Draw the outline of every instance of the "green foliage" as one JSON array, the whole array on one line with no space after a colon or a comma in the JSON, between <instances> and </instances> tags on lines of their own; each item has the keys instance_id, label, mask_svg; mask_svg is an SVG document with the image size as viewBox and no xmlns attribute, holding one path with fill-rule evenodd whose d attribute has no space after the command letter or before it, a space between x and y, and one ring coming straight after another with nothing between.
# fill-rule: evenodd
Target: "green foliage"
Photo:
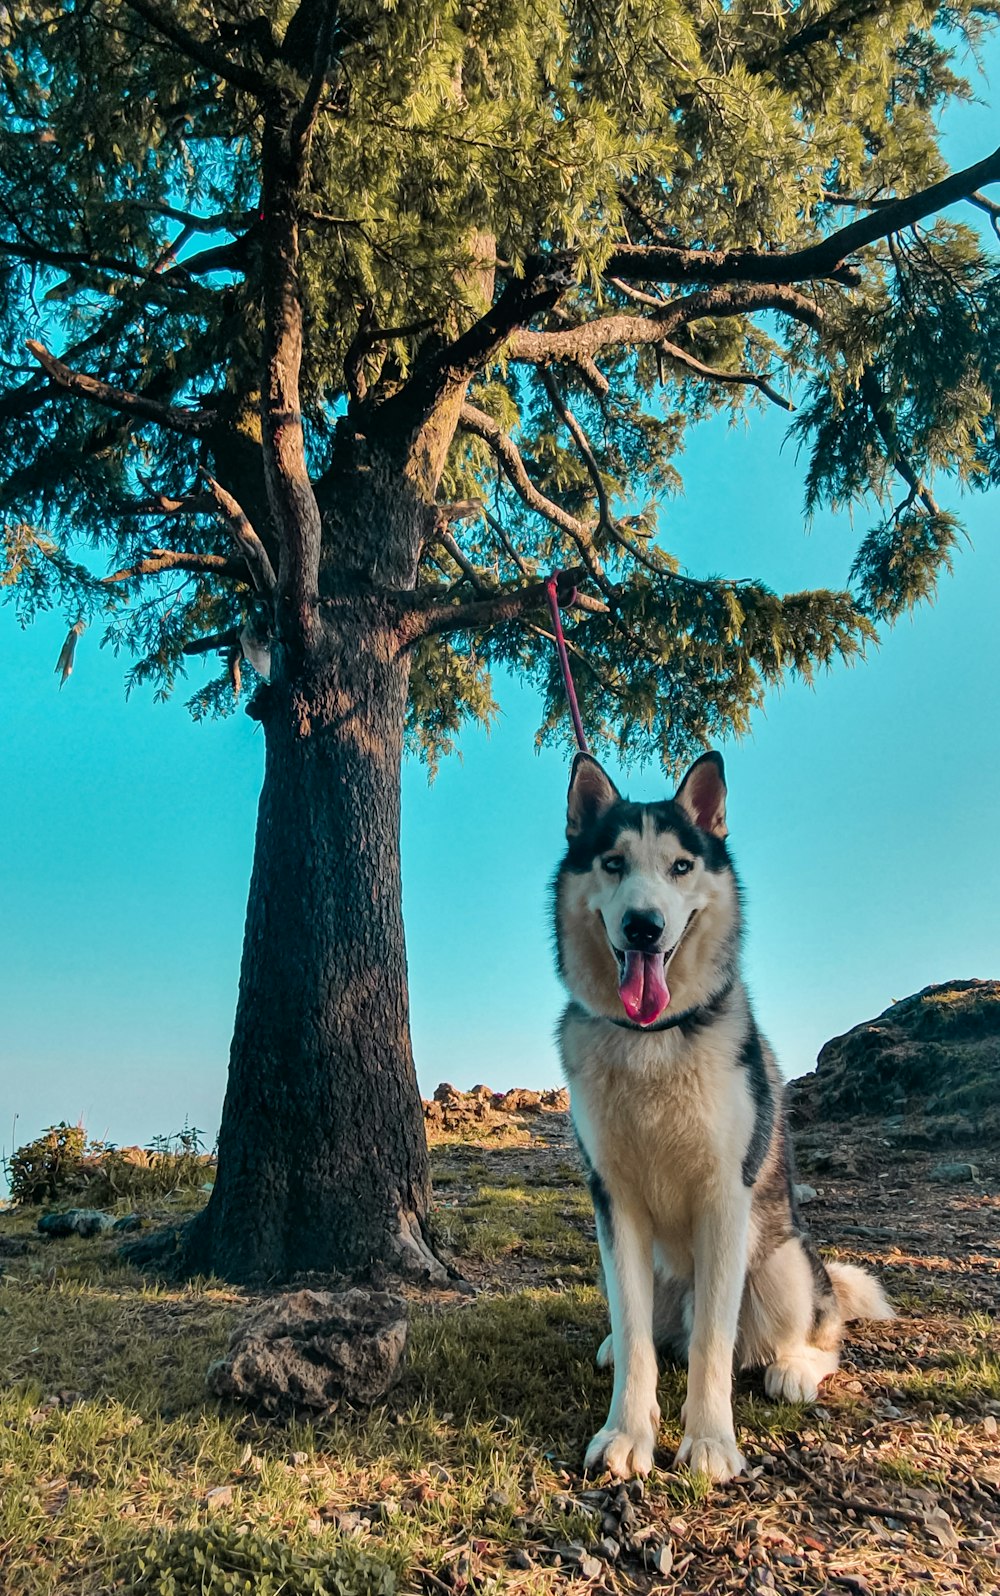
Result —
<instances>
[{"instance_id":1,"label":"green foliage","mask_svg":"<svg viewBox=\"0 0 1000 1596\"><path fill-rule=\"evenodd\" d=\"M157 1137L149 1149L123 1148L88 1138L82 1125L71 1126L63 1122L44 1131L38 1139L17 1149L6 1163L12 1200L17 1207L67 1202L100 1208L154 1198L171 1192L198 1190L214 1173L202 1150L199 1131L189 1126L169 1137Z\"/></svg>"},{"instance_id":2,"label":"green foliage","mask_svg":"<svg viewBox=\"0 0 1000 1596\"><path fill-rule=\"evenodd\" d=\"M703 0L537 0L342 1L335 70L313 136L300 246L305 325L301 399L328 549L338 548L338 444L440 346L467 330L528 259L572 248L578 280L533 326L548 333L617 313L648 318L686 294L601 275L612 249L623 241L717 251L802 249L888 197L918 190L944 175L937 127L948 102L970 96L958 62L997 20L998 2L736 0L722 8ZM745 731L768 686L862 654L874 629L932 594L955 549L957 525L932 502L936 473L978 490L1000 482L1000 284L971 207L865 247L853 260L857 279L804 282L810 315L712 305L676 325L670 347L622 338L586 361L557 359L546 371L501 349L473 379L468 397L518 444L532 488L587 528L608 612L577 615L571 632L584 711L597 743L673 763L713 736ZM105 640L132 659L127 682L170 693L185 670L187 645L260 617L253 583L186 569L113 581L152 548L226 554L226 535L196 486L200 464L233 491L279 563L261 459L258 411L262 363L261 118L238 73L264 72L292 98L305 90L283 49L300 6L289 0L157 0L173 23L234 63L234 83L184 52L125 0L11 0L0 15L0 334L9 353L0 378L5 444L2 581L22 620L48 608L100 622ZM806 506L878 504L878 525L857 550L849 590L778 596L759 583L678 571L660 534L659 506L682 486L678 465L687 429L711 415L768 404L768 390L799 406L792 431L806 453ZM575 538L523 503L484 442L460 429L449 451L438 499L481 501L485 510L453 528L462 561L428 538L416 580L425 596L464 598L581 562ZM469 717L488 724L496 712L490 672L499 664L529 676L543 695L542 737L567 734L561 687L538 613L469 639L433 637L416 651L409 744L434 766ZM212 408L215 424L196 438L58 391L23 350L26 337L44 340L73 366L160 404ZM238 687L229 668L190 698L197 717L232 711ZM566 406L590 442L588 460L565 417ZM172 510L158 495L193 501Z\"/></svg>"},{"instance_id":3,"label":"green foliage","mask_svg":"<svg viewBox=\"0 0 1000 1596\"><path fill-rule=\"evenodd\" d=\"M86 1135L82 1125L71 1126L61 1122L45 1131L35 1141L15 1150L8 1162L7 1169L12 1199L16 1205L30 1205L48 1202L67 1193L80 1168L87 1143Z\"/></svg>"},{"instance_id":4,"label":"green foliage","mask_svg":"<svg viewBox=\"0 0 1000 1596\"><path fill-rule=\"evenodd\" d=\"M121 1577L130 1580L126 1588L154 1596L185 1596L196 1589L203 1596L395 1596L399 1586L392 1568L349 1546L339 1549L333 1557L307 1558L280 1540L255 1531L241 1533L235 1525L209 1525L203 1528L161 1533L136 1557L133 1565L121 1571Z\"/></svg>"}]
</instances>

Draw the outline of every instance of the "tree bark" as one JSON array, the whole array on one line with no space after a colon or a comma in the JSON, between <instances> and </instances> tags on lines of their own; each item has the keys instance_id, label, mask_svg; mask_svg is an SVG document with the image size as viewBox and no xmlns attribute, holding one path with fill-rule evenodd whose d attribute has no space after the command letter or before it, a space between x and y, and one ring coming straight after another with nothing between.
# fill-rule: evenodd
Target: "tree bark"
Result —
<instances>
[{"instance_id":1,"label":"tree bark","mask_svg":"<svg viewBox=\"0 0 1000 1596\"><path fill-rule=\"evenodd\" d=\"M228 1088L222 1117L217 1183L208 1205L185 1240L185 1265L243 1283L282 1282L305 1270L363 1272L377 1262L440 1280L446 1277L425 1236L430 1177L423 1120L411 1051L399 849L400 768L409 665L390 616L371 598L355 598L321 605L321 642L292 680L283 680L280 653L274 682L260 695L266 754Z\"/></svg>"}]
</instances>

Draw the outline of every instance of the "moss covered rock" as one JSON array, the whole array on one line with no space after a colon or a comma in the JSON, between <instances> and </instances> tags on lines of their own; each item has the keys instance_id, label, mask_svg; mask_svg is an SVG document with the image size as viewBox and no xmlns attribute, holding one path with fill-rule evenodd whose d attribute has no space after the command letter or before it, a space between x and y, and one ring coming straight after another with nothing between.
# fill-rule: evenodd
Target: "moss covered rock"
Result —
<instances>
[{"instance_id":1,"label":"moss covered rock","mask_svg":"<svg viewBox=\"0 0 1000 1596\"><path fill-rule=\"evenodd\" d=\"M794 1118L801 1124L820 1120L889 1114L932 1116L943 1123L951 1119L956 1134L962 1136L963 1121L973 1125L977 1134L1000 1134L1000 981L970 980L934 985L891 1005L884 1013L827 1042L818 1055L816 1071L790 1084L789 1097Z\"/></svg>"}]
</instances>

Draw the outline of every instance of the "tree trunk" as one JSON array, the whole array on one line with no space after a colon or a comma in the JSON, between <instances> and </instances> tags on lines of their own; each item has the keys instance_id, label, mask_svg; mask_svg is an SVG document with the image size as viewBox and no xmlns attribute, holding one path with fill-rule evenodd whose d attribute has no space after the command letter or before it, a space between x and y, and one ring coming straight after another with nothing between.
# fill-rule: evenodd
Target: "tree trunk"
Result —
<instances>
[{"instance_id":1,"label":"tree trunk","mask_svg":"<svg viewBox=\"0 0 1000 1596\"><path fill-rule=\"evenodd\" d=\"M378 1262L444 1279L423 1232L429 1197L428 1156L410 1041L399 849L400 769L409 665L373 601L345 600L323 606L323 643L291 682L283 680L280 653L273 683L260 694L266 753L229 1078L220 1131L217 1185L187 1240L185 1264L242 1283L280 1282L306 1270L359 1272Z\"/></svg>"}]
</instances>

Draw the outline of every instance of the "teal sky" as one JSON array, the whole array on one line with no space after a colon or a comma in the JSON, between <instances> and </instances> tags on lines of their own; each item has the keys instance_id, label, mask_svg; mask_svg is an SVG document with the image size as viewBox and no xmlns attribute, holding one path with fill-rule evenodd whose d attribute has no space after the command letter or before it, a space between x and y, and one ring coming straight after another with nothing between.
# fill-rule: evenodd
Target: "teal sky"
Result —
<instances>
[{"instance_id":1,"label":"teal sky","mask_svg":"<svg viewBox=\"0 0 1000 1596\"><path fill-rule=\"evenodd\" d=\"M190 1120L214 1136L223 1097L263 750L260 730L242 714L227 722L194 726L178 698L164 708L143 692L124 702L122 661L99 649L96 630L83 637L73 678L60 693L53 670L66 627L62 617L46 616L24 633L0 610L0 711L4 837L0 866L0 1143L8 1149L56 1120L83 1118L92 1135L139 1143ZM941 482L939 499L962 515L971 537L936 602L903 621L866 663L772 695L750 741L726 748L732 848L747 892L749 977L761 1020L789 1076L811 1069L822 1042L931 981L1000 974L1000 851L994 822L1000 765L997 683L1000 678L1000 494L961 500ZM568 754L533 747L539 707L531 692L501 680L502 719L490 735L471 731L431 787L415 763L404 772L404 883L415 1050L421 1084L545 1085L559 1077L552 1035L561 1002L550 953L547 888L561 849ZM784 440L788 419L771 408L732 428L717 420L692 431L682 465L686 494L664 508L662 539L692 573L757 576L779 590L843 584L866 519L824 516L804 527L801 466ZM950 112L946 154L957 168L995 147L996 113L985 103ZM621 779L633 797L662 796L664 779L652 768ZM993 42L986 64L1000 82L1000 46ZM191 692L203 669L193 661Z\"/></svg>"}]
</instances>

